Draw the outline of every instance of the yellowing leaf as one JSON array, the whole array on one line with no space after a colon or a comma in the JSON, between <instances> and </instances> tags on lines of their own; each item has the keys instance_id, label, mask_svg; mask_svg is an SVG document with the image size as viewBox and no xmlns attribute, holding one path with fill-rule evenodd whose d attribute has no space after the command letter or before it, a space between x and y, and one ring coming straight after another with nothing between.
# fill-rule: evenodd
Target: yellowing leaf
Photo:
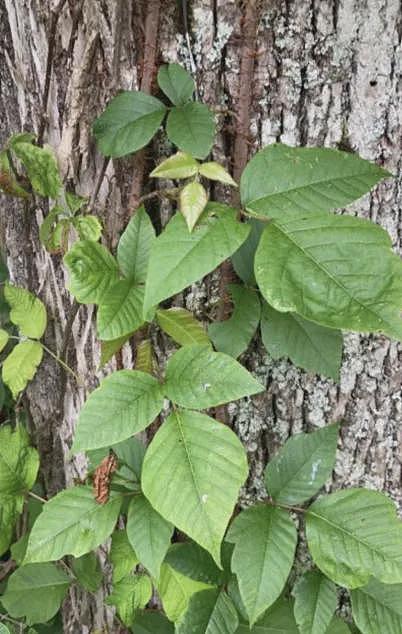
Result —
<instances>
[{"instance_id":1,"label":"yellowing leaf","mask_svg":"<svg viewBox=\"0 0 402 634\"><path fill-rule=\"evenodd\" d=\"M0 352L4 349L7 344L9 337L8 333L3 329L0 329Z\"/></svg>"},{"instance_id":2,"label":"yellowing leaf","mask_svg":"<svg viewBox=\"0 0 402 634\"><path fill-rule=\"evenodd\" d=\"M180 210L185 219L190 232L192 231L204 209L208 201L207 193L203 186L199 183L193 182L186 185L180 192Z\"/></svg>"},{"instance_id":3,"label":"yellowing leaf","mask_svg":"<svg viewBox=\"0 0 402 634\"><path fill-rule=\"evenodd\" d=\"M151 172L150 176L153 177L171 179L185 179L197 174L198 170L199 164L192 156L183 152L177 152L176 154L163 161Z\"/></svg>"},{"instance_id":4,"label":"yellowing leaf","mask_svg":"<svg viewBox=\"0 0 402 634\"><path fill-rule=\"evenodd\" d=\"M199 169L199 173L208 179L218 181L235 187L239 186L237 184L227 171L221 165L213 161L201 164Z\"/></svg>"}]
</instances>

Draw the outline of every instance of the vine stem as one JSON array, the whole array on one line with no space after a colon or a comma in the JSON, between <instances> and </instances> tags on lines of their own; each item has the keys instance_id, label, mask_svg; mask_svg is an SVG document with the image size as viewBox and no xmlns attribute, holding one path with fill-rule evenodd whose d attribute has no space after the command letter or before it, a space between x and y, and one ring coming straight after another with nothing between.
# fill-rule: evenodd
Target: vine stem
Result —
<instances>
[{"instance_id":1,"label":"vine stem","mask_svg":"<svg viewBox=\"0 0 402 634\"><path fill-rule=\"evenodd\" d=\"M41 502L41 503L45 504L47 501L46 499L38 495L32 491L29 491L28 494L31 497L36 500Z\"/></svg>"},{"instance_id":2,"label":"vine stem","mask_svg":"<svg viewBox=\"0 0 402 634\"><path fill-rule=\"evenodd\" d=\"M49 349L46 345L41 342L40 343L40 344L45 351L57 362L67 371L74 377L78 384L82 384L81 378L59 357Z\"/></svg>"}]
</instances>

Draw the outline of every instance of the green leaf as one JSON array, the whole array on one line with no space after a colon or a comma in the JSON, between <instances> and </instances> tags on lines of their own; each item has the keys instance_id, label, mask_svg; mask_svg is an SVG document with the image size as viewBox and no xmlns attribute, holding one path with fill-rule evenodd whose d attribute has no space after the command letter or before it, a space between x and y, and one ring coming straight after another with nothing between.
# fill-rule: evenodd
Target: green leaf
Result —
<instances>
[{"instance_id":1,"label":"green leaf","mask_svg":"<svg viewBox=\"0 0 402 634\"><path fill-rule=\"evenodd\" d=\"M97 316L97 325L98 335L101 340L114 340L129 335L139 329L143 324L143 311L144 287L135 285L131 280L117 280L101 298Z\"/></svg>"},{"instance_id":2,"label":"green leaf","mask_svg":"<svg viewBox=\"0 0 402 634\"><path fill-rule=\"evenodd\" d=\"M255 291L241 285L231 283L228 287L234 304L234 311L230 319L219 322L214 322L209 325L208 329L208 333L216 349L229 355L236 358L246 351L256 331L260 320L261 306L258 295Z\"/></svg>"},{"instance_id":3,"label":"green leaf","mask_svg":"<svg viewBox=\"0 0 402 634\"><path fill-rule=\"evenodd\" d=\"M199 163L190 155L183 152L177 152L176 154L168 158L161 163L151 172L150 177L156 178L175 179L186 179L197 174L199 169Z\"/></svg>"},{"instance_id":4,"label":"green leaf","mask_svg":"<svg viewBox=\"0 0 402 634\"><path fill-rule=\"evenodd\" d=\"M90 462L90 470L96 469L101 463L104 458L109 454L111 448L118 458L118 469L115 475L115 480L118 473L131 482L140 483L142 464L146 449L144 444L138 439L134 437L130 437L122 442L98 449L87 452Z\"/></svg>"},{"instance_id":5,"label":"green leaf","mask_svg":"<svg viewBox=\"0 0 402 634\"><path fill-rule=\"evenodd\" d=\"M257 623L254 627L250 628L247 624L242 624L236 632L236 634L300 634L293 615L293 607L291 602L281 598L271 607Z\"/></svg>"},{"instance_id":6,"label":"green leaf","mask_svg":"<svg viewBox=\"0 0 402 634\"><path fill-rule=\"evenodd\" d=\"M101 238L102 232L102 224L96 216L92 215L80 215L73 219L73 224L77 231L79 236L80 240L89 240L97 242Z\"/></svg>"},{"instance_id":7,"label":"green leaf","mask_svg":"<svg viewBox=\"0 0 402 634\"><path fill-rule=\"evenodd\" d=\"M246 285L255 286L256 282L254 272L254 259L256 250L261 237L262 232L266 224L254 218L249 218L246 225L250 227L249 235L246 240L232 256L232 263L236 273L239 277Z\"/></svg>"},{"instance_id":8,"label":"green leaf","mask_svg":"<svg viewBox=\"0 0 402 634\"><path fill-rule=\"evenodd\" d=\"M184 186L180 193L180 210L186 221L189 230L191 233L207 204L208 200L207 192L201 184L196 182L191 182Z\"/></svg>"},{"instance_id":9,"label":"green leaf","mask_svg":"<svg viewBox=\"0 0 402 634\"><path fill-rule=\"evenodd\" d=\"M25 618L28 625L45 622L49 620L57 613L66 594L71 581L64 571L50 563L24 565L17 569L9 578L6 590L0 600L10 616L14 618Z\"/></svg>"},{"instance_id":10,"label":"green leaf","mask_svg":"<svg viewBox=\"0 0 402 634\"><path fill-rule=\"evenodd\" d=\"M210 344L210 341L202 323L195 318L192 313L182 308L175 307L168 309L161 309L157 310L156 315L157 322L164 332L170 336L173 340L181 346L196 344Z\"/></svg>"},{"instance_id":11,"label":"green leaf","mask_svg":"<svg viewBox=\"0 0 402 634\"><path fill-rule=\"evenodd\" d=\"M176 63L173 63L161 66L159 70L157 79L160 87L174 105L182 105L189 101L193 94L195 87L194 81L187 71L180 65Z\"/></svg>"},{"instance_id":12,"label":"green leaf","mask_svg":"<svg viewBox=\"0 0 402 634\"><path fill-rule=\"evenodd\" d=\"M169 359L166 371L166 381L164 387L166 396L176 404L188 408L205 409L216 406L264 391L264 387L254 379L248 371L236 361L225 354L213 351L210 346L197 344L181 348Z\"/></svg>"},{"instance_id":13,"label":"green leaf","mask_svg":"<svg viewBox=\"0 0 402 634\"><path fill-rule=\"evenodd\" d=\"M204 590L193 595L190 599L187 610L176 625L176 634L187 634L191 632L194 634L235 634L239 622L236 610L231 600L226 593L217 589L211 589L209 590Z\"/></svg>"},{"instance_id":14,"label":"green leaf","mask_svg":"<svg viewBox=\"0 0 402 634\"><path fill-rule=\"evenodd\" d=\"M166 130L169 140L184 152L189 154L195 158L204 159L211 151L213 144L215 132L215 124L214 115L204 103L192 102L182 106L177 106L172 109L169 114L167 120Z\"/></svg>"},{"instance_id":15,"label":"green leaf","mask_svg":"<svg viewBox=\"0 0 402 634\"><path fill-rule=\"evenodd\" d=\"M192 595L203 590L211 588L208 584L191 579L182 574L164 562L161 567L161 572L157 587L159 595L161 599L165 613L170 621L177 621L186 610L190 599Z\"/></svg>"},{"instance_id":16,"label":"green leaf","mask_svg":"<svg viewBox=\"0 0 402 634\"><path fill-rule=\"evenodd\" d=\"M291 518L285 510L266 505L259 504L242 511L231 524L226 540L235 544L231 564L231 569L237 576L240 594L247 612L251 625L278 599L285 585L293 564L297 540L297 531Z\"/></svg>"},{"instance_id":17,"label":"green leaf","mask_svg":"<svg viewBox=\"0 0 402 634\"><path fill-rule=\"evenodd\" d=\"M74 215L85 205L88 203L88 198L79 195L71 192L65 191L65 198L69 211Z\"/></svg>"},{"instance_id":18,"label":"green leaf","mask_svg":"<svg viewBox=\"0 0 402 634\"><path fill-rule=\"evenodd\" d=\"M341 331L327 328L306 320L296 313L284 313L275 310L264 301L262 310L261 329L263 344L273 359L278 359L282 357L289 357L294 364L308 371L327 376L338 382L342 357L343 339Z\"/></svg>"},{"instance_id":19,"label":"green leaf","mask_svg":"<svg viewBox=\"0 0 402 634\"><path fill-rule=\"evenodd\" d=\"M12 285L7 283L4 288L4 296L11 309L10 314L10 318L13 323L18 326L20 333L27 337L35 339L40 339L45 331L47 323L47 318L45 306L40 300L27 290Z\"/></svg>"},{"instance_id":20,"label":"green leaf","mask_svg":"<svg viewBox=\"0 0 402 634\"><path fill-rule=\"evenodd\" d=\"M368 221L359 218L327 214L317 217L303 218L286 223L270 223L264 231L255 257L255 273L257 282L264 297L275 309L284 312L297 312L305 318L332 328L342 328L362 332L381 331L393 337L402 338L402 322L399 316L402 290L402 262L391 250L391 242L387 233L381 228Z\"/></svg>"},{"instance_id":21,"label":"green leaf","mask_svg":"<svg viewBox=\"0 0 402 634\"><path fill-rule=\"evenodd\" d=\"M117 260L124 276L131 279L136 282L145 282L147 273L149 259L152 245L155 239L155 231L151 221L143 206L140 206L135 212L120 238L117 250Z\"/></svg>"},{"instance_id":22,"label":"green leaf","mask_svg":"<svg viewBox=\"0 0 402 634\"><path fill-rule=\"evenodd\" d=\"M5 625L1 623L0 624L0 634L12 634L11 630ZM29 632L28 634L30 634Z\"/></svg>"},{"instance_id":23,"label":"green leaf","mask_svg":"<svg viewBox=\"0 0 402 634\"><path fill-rule=\"evenodd\" d=\"M0 430L0 495L24 495L35 483L39 467L39 459L38 452L34 448L30 446L29 437L25 429L22 425L18 424L13 432L11 425L1 425Z\"/></svg>"},{"instance_id":24,"label":"green leaf","mask_svg":"<svg viewBox=\"0 0 402 634\"><path fill-rule=\"evenodd\" d=\"M226 206L209 202L193 233L189 233L185 220L181 214L177 214L171 219L163 232L154 242L152 247L147 279L144 304L144 314L146 315L152 307L164 300L178 293L194 282L201 279L213 270L239 248L246 238L250 230L247 225L236 220L236 210Z\"/></svg>"},{"instance_id":25,"label":"green leaf","mask_svg":"<svg viewBox=\"0 0 402 634\"><path fill-rule=\"evenodd\" d=\"M143 495L133 497L128 508L127 527L127 532L128 538L141 563L151 574L154 578L159 579L160 568L169 547L174 527L160 516L152 507L148 501Z\"/></svg>"},{"instance_id":26,"label":"green leaf","mask_svg":"<svg viewBox=\"0 0 402 634\"><path fill-rule=\"evenodd\" d=\"M165 115L166 109L162 102L155 98L140 91L127 91L121 93L111 100L105 110L94 123L92 130L97 142L99 149L104 156L109 156L116 158L135 152L148 144L157 131Z\"/></svg>"},{"instance_id":27,"label":"green leaf","mask_svg":"<svg viewBox=\"0 0 402 634\"><path fill-rule=\"evenodd\" d=\"M389 634L400 634L402 631L402 584L385 585L379 582L375 579L371 579L368 585L354 590L351 592L353 617L362 634L378 634L380 631Z\"/></svg>"},{"instance_id":28,"label":"green leaf","mask_svg":"<svg viewBox=\"0 0 402 634\"><path fill-rule=\"evenodd\" d=\"M13 150L24 166L34 191L44 197L57 198L62 187L62 183L60 177L56 160L53 152L49 147L44 148L36 146L31 143L20 142L13 144Z\"/></svg>"},{"instance_id":29,"label":"green leaf","mask_svg":"<svg viewBox=\"0 0 402 634\"><path fill-rule=\"evenodd\" d=\"M112 359L114 355L118 352L131 337L133 333L128 334L113 340L101 341L101 352L100 363L99 367L102 367Z\"/></svg>"},{"instance_id":30,"label":"green leaf","mask_svg":"<svg viewBox=\"0 0 402 634\"><path fill-rule=\"evenodd\" d=\"M73 560L72 565L72 569L81 586L90 592L97 592L102 584L103 574L98 558L95 553L91 552Z\"/></svg>"},{"instance_id":31,"label":"green leaf","mask_svg":"<svg viewBox=\"0 0 402 634\"><path fill-rule=\"evenodd\" d=\"M381 493L364 489L351 489L336 492L321 498L312 504L306 514L306 532L309 550L316 564L326 576L342 586L353 589L367 584L372 575L384 583L402 583L402 524L397 517L394 503Z\"/></svg>"},{"instance_id":32,"label":"green leaf","mask_svg":"<svg viewBox=\"0 0 402 634\"><path fill-rule=\"evenodd\" d=\"M199 173L203 176L210 180L218 181L222 183L237 187L237 184L223 166L213 161L201 164L199 168Z\"/></svg>"},{"instance_id":33,"label":"green leaf","mask_svg":"<svg viewBox=\"0 0 402 634\"><path fill-rule=\"evenodd\" d=\"M113 592L105 601L106 604L115 606L121 619L126 626L131 626L134 622L135 616L138 609L144 608L151 598L152 594L152 585L149 577L142 575L136 575L134 576L129 576L114 584Z\"/></svg>"},{"instance_id":34,"label":"green leaf","mask_svg":"<svg viewBox=\"0 0 402 634\"><path fill-rule=\"evenodd\" d=\"M109 501L104 504L99 504L95 501L92 490L88 487L82 486L78 486L61 491L45 504L33 527L29 538L28 547L24 563L31 563L57 560L68 554L79 557L93 550L105 541L112 532L118 517L122 501L122 495L112 492Z\"/></svg>"},{"instance_id":35,"label":"green leaf","mask_svg":"<svg viewBox=\"0 0 402 634\"><path fill-rule=\"evenodd\" d=\"M351 631L346 623L340 619L336 617L334 617L330 625L325 634L350 634Z\"/></svg>"},{"instance_id":36,"label":"green leaf","mask_svg":"<svg viewBox=\"0 0 402 634\"><path fill-rule=\"evenodd\" d=\"M170 547L164 561L172 568L185 576L197 581L203 582L209 585L216 586L222 585L224 581L224 574L217 566L210 554L194 542L186 542L182 543L175 543Z\"/></svg>"},{"instance_id":37,"label":"green leaf","mask_svg":"<svg viewBox=\"0 0 402 634\"><path fill-rule=\"evenodd\" d=\"M137 614L135 618L133 631L137 634L174 634L174 625L168 621L164 615L156 611L148 610Z\"/></svg>"},{"instance_id":38,"label":"green leaf","mask_svg":"<svg viewBox=\"0 0 402 634\"><path fill-rule=\"evenodd\" d=\"M159 383L154 377L142 372L130 370L121 370L112 374L102 381L99 387L91 393L81 410L72 451L75 452L109 446L126 439L144 429L156 418L163 406L163 397Z\"/></svg>"},{"instance_id":39,"label":"green leaf","mask_svg":"<svg viewBox=\"0 0 402 634\"><path fill-rule=\"evenodd\" d=\"M337 595L335 585L318 571L311 571L304 574L295 586L293 593L295 597L295 605L294 610L295 618L301 634L322 634L326 632L334 615L337 605Z\"/></svg>"},{"instance_id":40,"label":"green leaf","mask_svg":"<svg viewBox=\"0 0 402 634\"><path fill-rule=\"evenodd\" d=\"M110 555L109 554L110 560L113 566L113 583L117 583L127 576L138 565L139 560L128 539L126 530L117 530L112 535Z\"/></svg>"},{"instance_id":41,"label":"green leaf","mask_svg":"<svg viewBox=\"0 0 402 634\"><path fill-rule=\"evenodd\" d=\"M151 374L153 373L153 354L152 343L150 339L144 339L137 344L136 349L135 369L139 371Z\"/></svg>"},{"instance_id":42,"label":"green leaf","mask_svg":"<svg viewBox=\"0 0 402 634\"><path fill-rule=\"evenodd\" d=\"M4 554L8 549L12 541L14 532L14 528L18 518L18 514L22 511L24 501L24 497L19 497L0 494L0 556Z\"/></svg>"},{"instance_id":43,"label":"green leaf","mask_svg":"<svg viewBox=\"0 0 402 634\"><path fill-rule=\"evenodd\" d=\"M0 154L0 190L4 193L11 196L27 199L30 195L28 191L19 183L11 167L7 153L7 151L2 151Z\"/></svg>"},{"instance_id":44,"label":"green leaf","mask_svg":"<svg viewBox=\"0 0 402 634\"><path fill-rule=\"evenodd\" d=\"M69 287L70 292L74 295L77 301L81 303L92 303L99 304L104 296L118 281L118 268L116 260L106 248L95 242L86 240L76 242L66 255L64 261L68 268L70 274Z\"/></svg>"},{"instance_id":45,"label":"green leaf","mask_svg":"<svg viewBox=\"0 0 402 634\"><path fill-rule=\"evenodd\" d=\"M143 492L153 506L164 518L172 523L206 549L220 566L220 549L222 539L236 502L240 487L245 481L248 471L247 460L243 447L235 434L228 428L205 415L192 411L176 410L168 418L156 434L147 450L143 464L142 479ZM166 482L169 486L161 487L160 482Z\"/></svg>"},{"instance_id":46,"label":"green leaf","mask_svg":"<svg viewBox=\"0 0 402 634\"><path fill-rule=\"evenodd\" d=\"M266 468L265 475L265 483L269 494L276 502L288 505L294 505L302 503L315 495L325 483L330 476L335 465L339 425L334 424L310 433L300 433L288 439L283 448L271 459Z\"/></svg>"},{"instance_id":47,"label":"green leaf","mask_svg":"<svg viewBox=\"0 0 402 634\"><path fill-rule=\"evenodd\" d=\"M10 389L14 398L16 398L20 392L24 390L28 382L34 377L37 368L42 361L43 351L41 344L36 341L25 341L16 345L3 363L2 376L4 382Z\"/></svg>"},{"instance_id":48,"label":"green leaf","mask_svg":"<svg viewBox=\"0 0 402 634\"><path fill-rule=\"evenodd\" d=\"M355 154L328 148L294 148L281 144L273 144L258 152L248 164L242 175L240 188L242 203L248 211L259 215L285 220L289 217L313 212L328 211L347 205L367 192L378 182L391 174L378 166L360 158Z\"/></svg>"}]
</instances>

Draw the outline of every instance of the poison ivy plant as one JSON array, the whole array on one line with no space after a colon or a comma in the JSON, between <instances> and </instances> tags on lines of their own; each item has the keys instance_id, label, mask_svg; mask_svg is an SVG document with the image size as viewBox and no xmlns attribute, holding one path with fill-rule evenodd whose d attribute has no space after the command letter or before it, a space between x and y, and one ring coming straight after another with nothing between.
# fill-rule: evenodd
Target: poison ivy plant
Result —
<instances>
[{"instance_id":1,"label":"poison ivy plant","mask_svg":"<svg viewBox=\"0 0 402 634\"><path fill-rule=\"evenodd\" d=\"M250 494L238 496L249 475L247 453L235 432L237 421L244 421L240 404L233 429L213 418L213 409L243 398L257 400L270 381L259 368L258 379L235 359L246 353L260 326L263 344L273 361L285 357L305 370L339 380L342 352L342 331L381 332L401 340L402 266L384 229L364 219L332 212L358 199L390 173L356 155L327 148L293 148L275 143L259 151L247 164L240 181L241 210L214 200L210 181L233 187L237 184L224 166L208 157L214 145L215 119L209 106L194 100L195 83L190 75L176 63L158 69L159 99L139 91L125 91L114 97L92 127L101 154L114 158L129 155L146 146L166 122L166 138L177 148L149 173L151 187L160 179L162 187L148 191L124 228L113 253L102 240L102 225L85 198L64 189L53 151L36 144L34 134L14 134L0 152L0 186L5 193L28 201L33 195L51 199L50 209L40 228L41 242L50 253L65 253L69 290L78 303L96 305L102 367L125 345L133 367L112 372L109 363L99 386L90 393L79 413L72 452L85 452L88 468L83 480L45 500L37 478L39 459L17 412L0 428L0 552L10 570L0 596L4 632L43 632L41 623L49 623L49 631L61 631L56 615L70 585L90 593L110 584L106 604L114 607L121 622L138 634L274 634L348 634L350 627L339 617L337 585L350 594L353 618L362 634L399 634L402 627L402 525L392 501L382 493L362 488L324 492L336 464L339 423L290 437L279 450L270 447L258 503L250 505ZM41 340L48 324L45 305L27 290L12 285L0 269L0 305L1 403L19 397L47 351L69 369ZM205 281L217 295L203 313L211 315L233 302L231 318L206 324L184 308L188 286ZM151 200L154 195L175 202L176 210L161 231ZM239 279L225 287L214 271L230 258ZM299 534L310 552L310 569L294 557ZM112 569L106 585L96 549L102 546ZM169 351L167 363L159 363L164 348ZM147 429L147 446L137 437ZM164 189L166 180L174 181L174 188ZM156 600L165 613L152 610Z\"/></svg>"}]
</instances>

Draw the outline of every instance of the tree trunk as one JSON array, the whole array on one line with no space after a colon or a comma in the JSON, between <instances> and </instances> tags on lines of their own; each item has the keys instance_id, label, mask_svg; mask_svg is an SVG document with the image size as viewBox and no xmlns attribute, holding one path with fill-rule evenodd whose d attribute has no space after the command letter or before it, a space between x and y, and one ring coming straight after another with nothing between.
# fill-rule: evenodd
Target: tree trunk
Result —
<instances>
[{"instance_id":1,"label":"tree trunk","mask_svg":"<svg viewBox=\"0 0 402 634\"><path fill-rule=\"evenodd\" d=\"M198 93L207 104L225 106L237 112L239 118L218 114L219 132L213 158L239 169L239 138L246 138L249 155L268 142L280 141L293 145L325 145L356 151L365 158L378 161L396 175L354 205L355 214L370 218L389 231L397 250L401 248L401 188L400 165L402 153L401 70L402 9L399 0L268 0L252 3L228 0L116 2L111 0L0 0L0 141L21 130L34 131L56 150L66 185L89 198L91 207L104 223L105 244L113 247L130 213L128 202L134 178L140 184L139 163L129 159L105 162L96 149L89 127L116 90L137 88L146 75L152 81L155 74L151 55L156 54L156 62L179 61L195 73ZM298 370L287 361L273 362L256 339L243 361L268 387L264 395L229 406L231 423L250 453L251 475L245 496L254 499L262 492L262 472L267 460L290 434L319 427L336 420L344 422L333 487L362 485L386 491L401 505L402 365L401 347L384 337L363 337L347 335L340 384ZM99 348L92 323L93 309L75 305L66 288L67 277L60 257L47 254L38 241L38 228L48 209L41 199L28 206L2 197L0 235L13 282L37 292L48 308L49 324L44 343L74 366L82 380L80 386L47 355L25 396L34 438L41 455L42 477L46 494L50 496L83 471L81 464L66 459L79 409L99 378ZM73 595L65 608L65 632L90 632L105 626L107 619L101 593L96 599ZM219 294L216 274L187 292L182 301L205 321L213 313ZM148 33L159 26L146 21L147 14L161 4L157 51L149 47ZM156 144L141 157L146 173L164 147ZM126 345L122 361L127 368L132 364L132 350ZM249 91L241 91L240 70L250 79ZM164 221L170 210L164 206L161 215Z\"/></svg>"}]
</instances>

